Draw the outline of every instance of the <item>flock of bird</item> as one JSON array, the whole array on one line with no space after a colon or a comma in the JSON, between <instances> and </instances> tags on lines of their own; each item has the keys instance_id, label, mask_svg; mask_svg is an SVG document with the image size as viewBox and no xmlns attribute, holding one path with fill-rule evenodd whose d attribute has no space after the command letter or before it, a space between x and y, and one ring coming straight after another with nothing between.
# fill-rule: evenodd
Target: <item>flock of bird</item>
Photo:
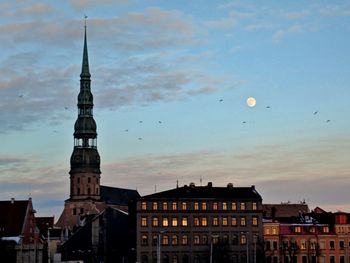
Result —
<instances>
[{"instance_id":1,"label":"flock of bird","mask_svg":"<svg viewBox=\"0 0 350 263\"><path fill-rule=\"evenodd\" d=\"M268 109L271 109L271 106L268 105L264 108ZM219 99L220 104L221 103L224 102L224 99ZM313 115L317 115L318 113L318 111L314 111L313 114ZM136 138L140 141L144 139L141 137ZM158 124L162 124L163 123L160 119L158 122ZM23 94L17 96L20 98L23 98ZM327 119L326 122L327 123L331 122L331 120L329 119ZM242 124L246 124L248 122L246 121L242 121ZM66 106L63 108L66 110L70 109ZM140 119L139 124L141 124L144 122L141 120ZM129 132L129 129L126 129L123 131L128 132ZM56 130L53 132L57 132Z\"/></svg>"}]
</instances>

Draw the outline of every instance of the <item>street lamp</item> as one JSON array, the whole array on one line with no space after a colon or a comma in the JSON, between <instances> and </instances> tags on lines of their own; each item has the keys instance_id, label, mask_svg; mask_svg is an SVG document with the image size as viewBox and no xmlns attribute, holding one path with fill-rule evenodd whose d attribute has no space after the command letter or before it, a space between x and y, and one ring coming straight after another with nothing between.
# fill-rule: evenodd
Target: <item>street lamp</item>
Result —
<instances>
[{"instance_id":1,"label":"street lamp","mask_svg":"<svg viewBox=\"0 0 350 263\"><path fill-rule=\"evenodd\" d=\"M214 238L218 238L220 236L218 235L211 235L210 251L210 263L214 262L212 261L213 259L213 240Z\"/></svg>"},{"instance_id":2,"label":"street lamp","mask_svg":"<svg viewBox=\"0 0 350 263\"><path fill-rule=\"evenodd\" d=\"M167 231L159 231L158 235L157 250L157 263L161 263L161 234L165 233Z\"/></svg>"}]
</instances>

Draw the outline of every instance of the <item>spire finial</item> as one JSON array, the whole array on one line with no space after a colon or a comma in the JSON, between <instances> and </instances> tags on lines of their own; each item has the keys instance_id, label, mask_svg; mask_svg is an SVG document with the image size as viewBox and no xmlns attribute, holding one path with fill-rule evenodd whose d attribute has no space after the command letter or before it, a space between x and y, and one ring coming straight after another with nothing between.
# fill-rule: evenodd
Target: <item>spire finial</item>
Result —
<instances>
[{"instance_id":1,"label":"spire finial","mask_svg":"<svg viewBox=\"0 0 350 263\"><path fill-rule=\"evenodd\" d=\"M88 16L85 14L84 13L84 18L85 22L84 20L84 27L86 31L87 24L87 20Z\"/></svg>"},{"instance_id":2,"label":"spire finial","mask_svg":"<svg viewBox=\"0 0 350 263\"><path fill-rule=\"evenodd\" d=\"M83 56L82 67L81 78L90 78L89 67L88 59L87 42L86 31L87 26L86 23L87 19L87 15L84 15L84 29L85 27L84 34L84 43Z\"/></svg>"}]
</instances>

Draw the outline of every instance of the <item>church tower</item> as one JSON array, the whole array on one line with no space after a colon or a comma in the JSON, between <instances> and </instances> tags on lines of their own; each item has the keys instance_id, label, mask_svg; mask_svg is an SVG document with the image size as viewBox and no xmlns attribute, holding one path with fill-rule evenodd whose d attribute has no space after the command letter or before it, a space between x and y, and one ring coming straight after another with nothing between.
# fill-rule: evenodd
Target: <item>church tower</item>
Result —
<instances>
[{"instance_id":1,"label":"church tower","mask_svg":"<svg viewBox=\"0 0 350 263\"><path fill-rule=\"evenodd\" d=\"M101 213L108 207L112 207L127 212L129 203L140 196L136 190L126 189L100 185L100 157L97 148L97 128L96 123L93 117L93 96L91 90L91 75L89 69L86 22L85 23L82 68L80 76L80 89L77 100L78 114L74 127L74 146L70 161L70 196L65 202L63 211L55 225L62 228L71 229L85 221L84 218Z\"/></svg>"},{"instance_id":2,"label":"church tower","mask_svg":"<svg viewBox=\"0 0 350 263\"><path fill-rule=\"evenodd\" d=\"M74 146L70 161L70 197L65 202L64 209L56 225L60 227L66 227L71 228L79 223L81 217L86 215L97 214L104 210L106 206L105 202L101 199L100 172L100 157L97 148L97 128L96 123L93 117L93 96L91 92L91 75L89 69L86 26L85 22L82 68L80 76L80 89L77 100L78 116L74 126Z\"/></svg>"},{"instance_id":3,"label":"church tower","mask_svg":"<svg viewBox=\"0 0 350 263\"><path fill-rule=\"evenodd\" d=\"M85 25L83 54L82 65L82 70L80 76L80 91L78 97L78 117L74 126L74 147L70 162L70 200L83 200L87 199L98 200L100 199L100 157L97 148L97 140L96 123L93 117L93 96L91 92L91 82L89 68L86 29L86 25Z\"/></svg>"}]
</instances>

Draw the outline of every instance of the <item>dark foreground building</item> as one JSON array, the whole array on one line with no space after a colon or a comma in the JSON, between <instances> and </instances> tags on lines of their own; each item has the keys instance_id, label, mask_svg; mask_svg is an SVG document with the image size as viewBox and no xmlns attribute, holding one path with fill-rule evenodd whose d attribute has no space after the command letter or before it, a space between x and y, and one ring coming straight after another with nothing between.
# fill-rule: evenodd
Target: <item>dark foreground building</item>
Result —
<instances>
[{"instance_id":1,"label":"dark foreground building","mask_svg":"<svg viewBox=\"0 0 350 263\"><path fill-rule=\"evenodd\" d=\"M224 187L213 187L212 182L205 186L196 186L192 183L188 186L180 187L170 190L149 195L139 198L136 203L137 225L137 262L141 263L156 262L189 263L216 262L220 263L231 262L263 262L262 243L262 199L254 186L248 187L234 187L231 183Z\"/></svg>"}]
</instances>

